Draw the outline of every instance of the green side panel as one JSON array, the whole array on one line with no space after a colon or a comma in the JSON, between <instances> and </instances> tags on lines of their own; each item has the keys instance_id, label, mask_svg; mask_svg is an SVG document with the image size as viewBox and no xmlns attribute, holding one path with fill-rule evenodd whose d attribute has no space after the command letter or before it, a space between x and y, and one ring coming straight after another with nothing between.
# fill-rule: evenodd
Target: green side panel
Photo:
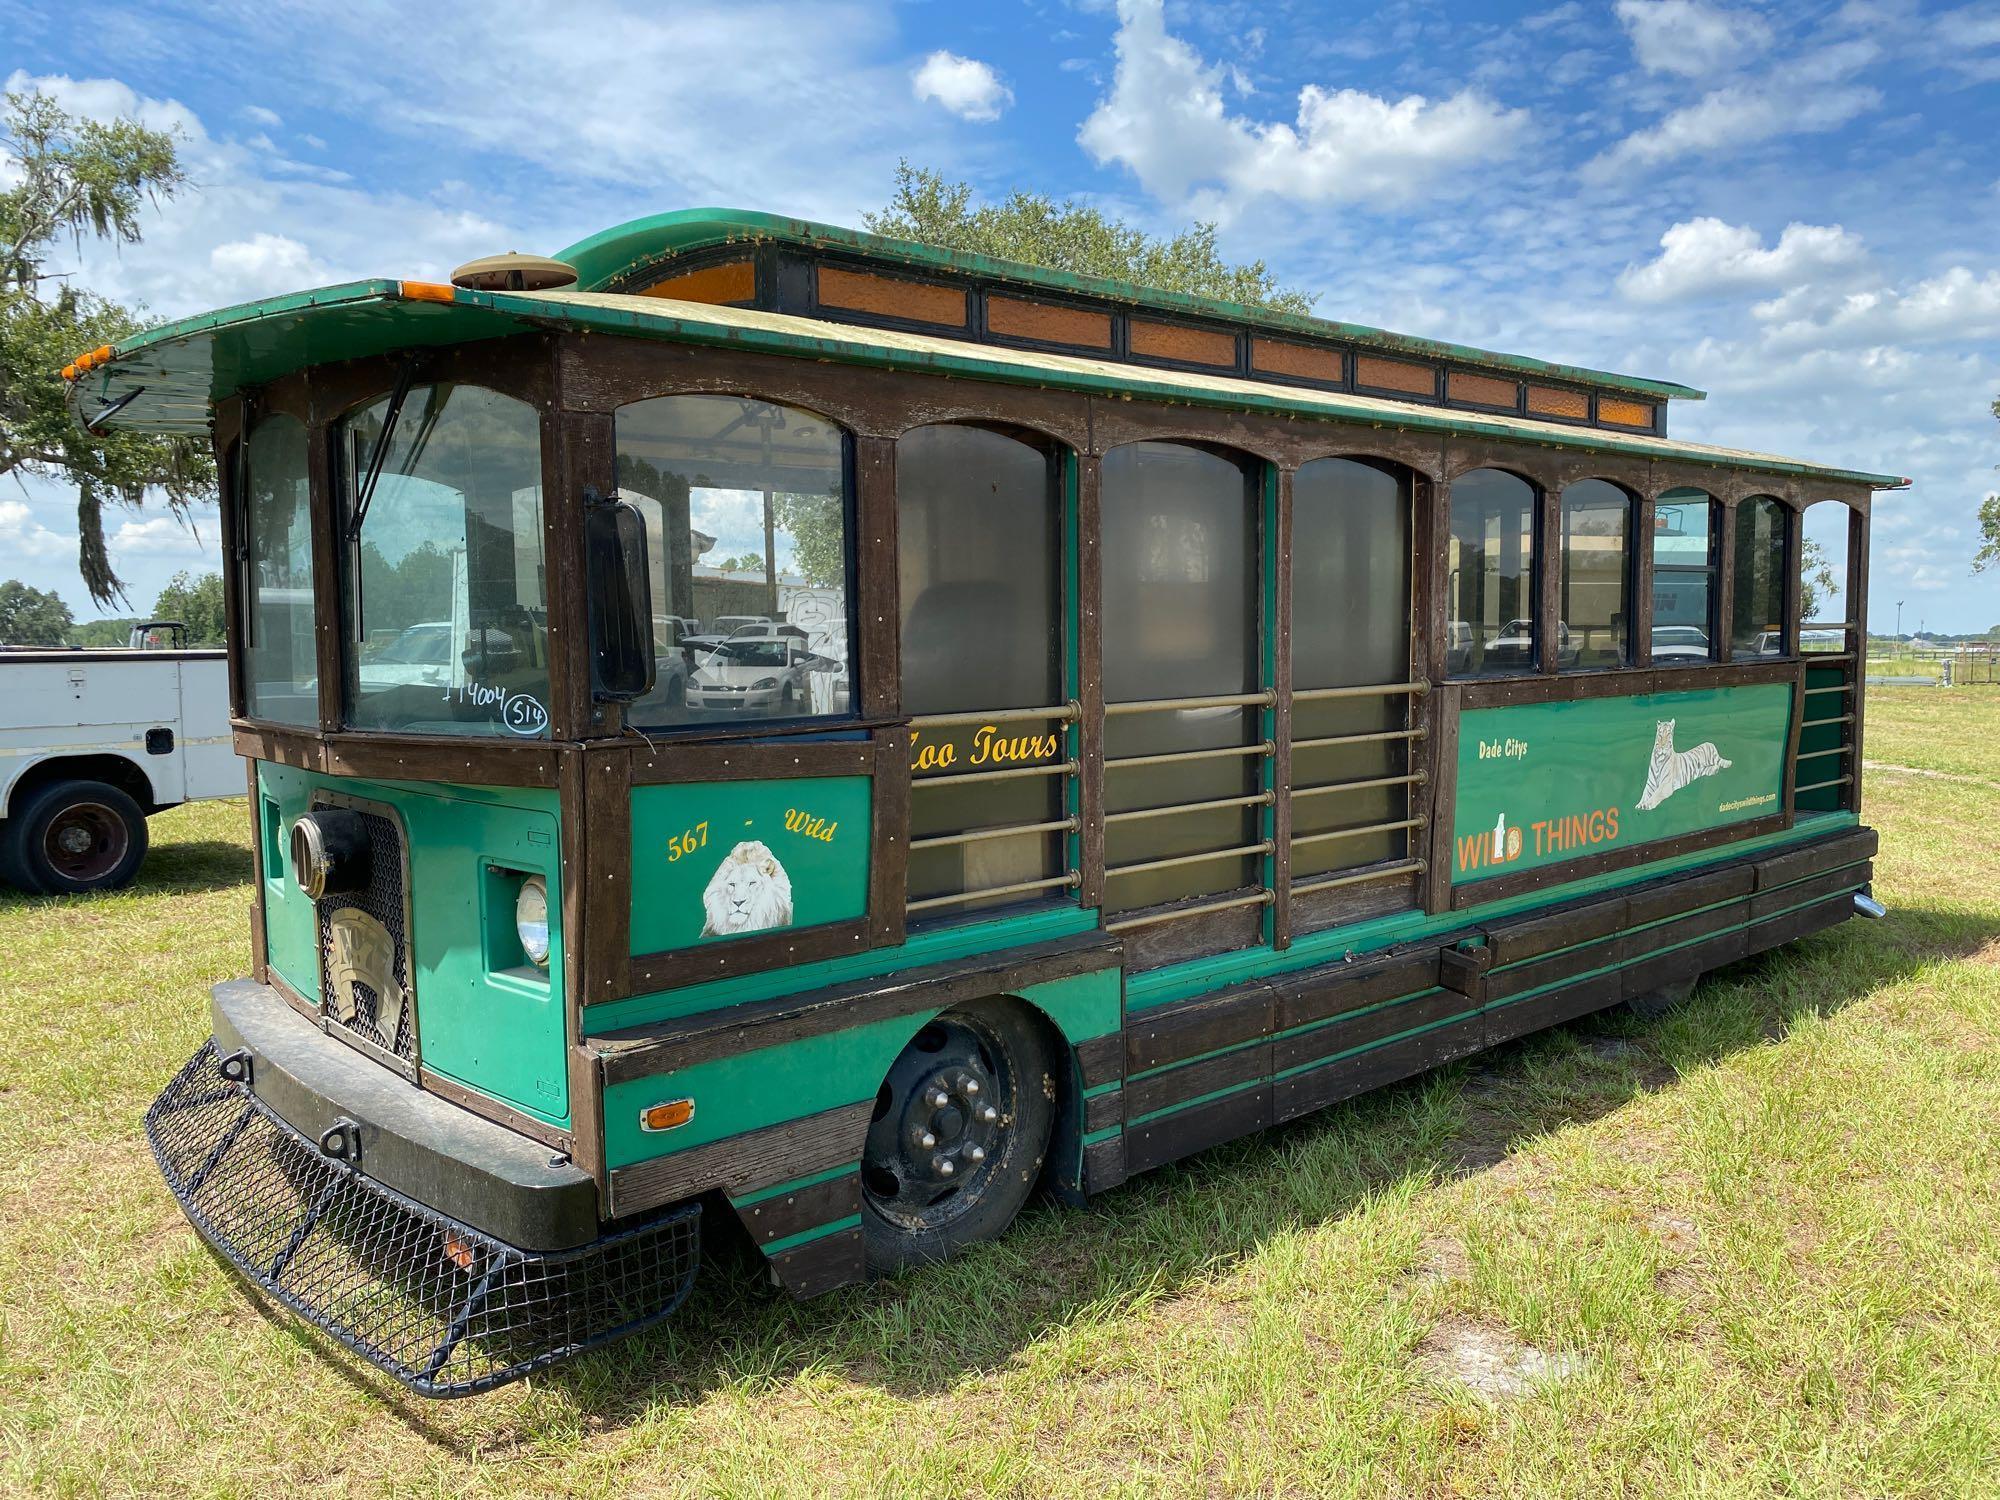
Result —
<instances>
[{"instance_id":1,"label":"green side panel","mask_svg":"<svg viewBox=\"0 0 2000 1500\"><path fill-rule=\"evenodd\" d=\"M681 1071L613 1085L605 1090L605 1132L608 1161L613 1168L870 1098L901 1050L935 1013L927 1010L699 1064ZM1112 970L1023 989L1022 997L1044 1010L1072 1043L1116 1030L1120 1022L1120 975ZM638 1117L648 1105L685 1097L695 1100L695 1114L687 1125L660 1134L641 1131Z\"/></svg>"},{"instance_id":2,"label":"green side panel","mask_svg":"<svg viewBox=\"0 0 2000 1500\"><path fill-rule=\"evenodd\" d=\"M561 985L563 957L557 799L554 790L373 782L328 777L264 762L258 768L260 791L276 803L280 850L288 847L290 828L318 790L337 792L388 806L400 817L408 843L411 937L422 1067L558 1127L571 1123ZM281 887L266 924L271 963L286 980L307 994L318 995L317 937L312 908L282 860L272 862L267 848L267 894ZM523 963L514 935L513 901L518 879L501 871L541 874L548 885L552 951L547 974Z\"/></svg>"},{"instance_id":3,"label":"green side panel","mask_svg":"<svg viewBox=\"0 0 2000 1500\"><path fill-rule=\"evenodd\" d=\"M865 777L828 777L778 781L706 782L636 787L632 794L631 951L636 954L664 952L781 929L804 928L862 917L867 907L871 798L870 779Z\"/></svg>"},{"instance_id":4,"label":"green side panel","mask_svg":"<svg viewBox=\"0 0 2000 1500\"><path fill-rule=\"evenodd\" d=\"M1097 912L1078 908L1054 908L997 918L944 925L912 934L901 947L874 949L829 960L815 961L588 1006L583 1015L584 1034L596 1036L656 1021L696 1014L736 1004L902 971L922 965L976 957L992 952L1070 936L1096 929Z\"/></svg>"},{"instance_id":5,"label":"green side panel","mask_svg":"<svg viewBox=\"0 0 2000 1500\"><path fill-rule=\"evenodd\" d=\"M1789 736L1792 689L1783 683L1472 710L1461 716L1453 835L1453 880L1461 884L1567 863L1577 859L1766 816L1782 810L1783 762Z\"/></svg>"},{"instance_id":6,"label":"green side panel","mask_svg":"<svg viewBox=\"0 0 2000 1500\"><path fill-rule=\"evenodd\" d=\"M318 1002L322 997L316 922L313 904L291 877L286 857L293 823L306 807L302 775L273 764L259 762L257 768L259 803L256 814L264 874L263 887L267 963L297 992Z\"/></svg>"}]
</instances>

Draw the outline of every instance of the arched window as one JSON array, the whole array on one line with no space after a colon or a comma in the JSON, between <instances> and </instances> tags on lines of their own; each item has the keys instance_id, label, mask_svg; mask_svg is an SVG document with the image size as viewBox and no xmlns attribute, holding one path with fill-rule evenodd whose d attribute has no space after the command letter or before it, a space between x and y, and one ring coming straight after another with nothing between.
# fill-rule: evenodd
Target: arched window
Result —
<instances>
[{"instance_id":1,"label":"arched window","mask_svg":"<svg viewBox=\"0 0 2000 1500\"><path fill-rule=\"evenodd\" d=\"M1395 777L1408 771L1409 740L1390 737L1408 729L1409 696L1313 698L1313 690L1405 682L1411 676L1411 484L1408 472L1349 459L1322 459L1302 465L1293 476L1292 538L1293 834L1292 875L1297 878L1404 857L1407 832L1348 833L1408 818L1407 787L1389 786L1337 795L1299 795L1314 786Z\"/></svg>"},{"instance_id":2,"label":"arched window","mask_svg":"<svg viewBox=\"0 0 2000 1500\"><path fill-rule=\"evenodd\" d=\"M1736 509L1733 543L1733 602L1731 626L1731 656L1736 660L1789 655L1791 630L1784 616L1788 572L1787 519L1784 506L1772 497L1755 497L1741 502Z\"/></svg>"},{"instance_id":3,"label":"arched window","mask_svg":"<svg viewBox=\"0 0 2000 1500\"><path fill-rule=\"evenodd\" d=\"M1800 612L1801 635L1799 645L1802 653L1838 652L1846 649L1845 630L1856 623L1850 589L1850 523L1854 512L1842 501L1826 500L1808 504L1803 516L1802 533Z\"/></svg>"},{"instance_id":4,"label":"arched window","mask_svg":"<svg viewBox=\"0 0 2000 1500\"><path fill-rule=\"evenodd\" d=\"M1101 469L1102 681L1108 712L1105 747L1108 760L1244 747L1258 743L1256 710L1242 706L1204 706L1119 714L1116 705L1138 701L1224 697L1255 692L1259 678L1257 496L1253 466L1179 443L1142 442L1107 453ZM1107 770L1106 863L1118 867L1254 844L1257 811L1249 806L1119 821L1122 812L1253 795L1259 785L1259 762L1253 755L1223 754ZM1256 884L1259 876L1252 858L1233 856L1108 878L1106 907L1126 909Z\"/></svg>"},{"instance_id":5,"label":"arched window","mask_svg":"<svg viewBox=\"0 0 2000 1500\"><path fill-rule=\"evenodd\" d=\"M628 722L643 730L698 724L845 714L850 711L849 462L847 437L839 427L810 412L735 395L675 395L635 402L618 410L615 427L619 492L642 511L648 530L657 677L652 693L629 707Z\"/></svg>"},{"instance_id":6,"label":"arched window","mask_svg":"<svg viewBox=\"0 0 2000 1500\"><path fill-rule=\"evenodd\" d=\"M1705 491L1683 488L1662 492L1654 506L1652 594L1652 658L1660 666L1691 665L1712 661L1716 658L1719 548L1719 508Z\"/></svg>"},{"instance_id":7,"label":"arched window","mask_svg":"<svg viewBox=\"0 0 2000 1500\"><path fill-rule=\"evenodd\" d=\"M1499 470L1479 469L1461 475L1451 483L1449 502L1450 528L1448 562L1448 672L1455 677L1479 677L1533 672L1540 659L1536 639L1538 498L1534 487L1516 476Z\"/></svg>"},{"instance_id":8,"label":"arched window","mask_svg":"<svg viewBox=\"0 0 2000 1500\"><path fill-rule=\"evenodd\" d=\"M318 726L316 639L307 437L303 424L286 414L264 417L251 431L244 456L242 493L238 497L244 556L240 585L245 709L249 717L296 725Z\"/></svg>"},{"instance_id":9,"label":"arched window","mask_svg":"<svg viewBox=\"0 0 2000 1500\"><path fill-rule=\"evenodd\" d=\"M1047 710L1064 702L1063 529L1059 460L1053 452L996 432L968 426L938 425L911 430L896 447L903 712L915 717L976 712L995 716L987 721L914 730L912 840L982 829L1052 822L1063 818L1067 779L1058 775L1005 775L960 785L925 787L926 776L1005 772L1061 764L1064 729L1059 718L1003 718L1002 710ZM909 863L909 897L914 901L1051 879L1066 866L1062 835L1046 831L913 849ZM957 913L978 908L966 901L947 908Z\"/></svg>"},{"instance_id":10,"label":"arched window","mask_svg":"<svg viewBox=\"0 0 2000 1500\"><path fill-rule=\"evenodd\" d=\"M1624 489L1600 479L1587 479L1567 485L1561 496L1560 589L1556 659L1559 671L1621 668L1631 662L1631 599L1633 499Z\"/></svg>"},{"instance_id":11,"label":"arched window","mask_svg":"<svg viewBox=\"0 0 2000 1500\"><path fill-rule=\"evenodd\" d=\"M349 554L349 617L358 646L347 666L348 722L357 727L426 732L544 737L549 733L547 633L539 413L528 403L481 387L443 383L409 388L401 401L384 396L342 421L337 439L346 496L346 525L357 532Z\"/></svg>"}]
</instances>

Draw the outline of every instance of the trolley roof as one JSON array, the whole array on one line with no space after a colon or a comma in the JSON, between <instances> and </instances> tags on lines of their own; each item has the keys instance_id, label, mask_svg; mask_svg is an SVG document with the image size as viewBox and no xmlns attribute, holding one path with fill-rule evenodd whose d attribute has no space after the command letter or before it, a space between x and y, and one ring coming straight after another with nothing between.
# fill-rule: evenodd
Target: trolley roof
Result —
<instances>
[{"instance_id":1,"label":"trolley roof","mask_svg":"<svg viewBox=\"0 0 2000 1500\"><path fill-rule=\"evenodd\" d=\"M967 342L930 334L849 324L745 308L594 291L479 291L435 283L372 279L261 300L173 322L82 357L71 369L71 405L90 427L190 433L207 431L217 402L307 365L495 338L537 330L596 332L977 380L1208 407L1355 422L1410 431L1501 437L1581 451L1615 453L1893 488L1908 484L1904 478L1676 439L1183 370L1152 369L1090 357ZM597 247L602 235L572 251L600 279L624 251Z\"/></svg>"}]
</instances>

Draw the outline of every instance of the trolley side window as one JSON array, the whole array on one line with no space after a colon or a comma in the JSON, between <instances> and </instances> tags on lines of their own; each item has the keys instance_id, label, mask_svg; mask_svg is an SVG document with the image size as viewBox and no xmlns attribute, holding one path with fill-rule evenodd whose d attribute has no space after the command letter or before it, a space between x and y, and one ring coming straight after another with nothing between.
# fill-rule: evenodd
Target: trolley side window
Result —
<instances>
[{"instance_id":1,"label":"trolley side window","mask_svg":"<svg viewBox=\"0 0 2000 1500\"><path fill-rule=\"evenodd\" d=\"M1627 666L1631 660L1630 632L1633 499L1626 491L1604 480L1588 479L1572 483L1562 491L1559 623L1556 660L1559 670L1603 670Z\"/></svg>"},{"instance_id":2,"label":"trolley side window","mask_svg":"<svg viewBox=\"0 0 2000 1500\"><path fill-rule=\"evenodd\" d=\"M1389 783L1409 770L1409 695L1317 697L1320 690L1403 683L1411 677L1411 484L1407 474L1352 459L1322 459L1302 465L1293 476L1292 568L1293 802L1293 875L1299 878L1406 856L1408 830L1389 826L1409 818L1408 786ZM1358 781L1383 784L1339 793L1317 790Z\"/></svg>"},{"instance_id":3,"label":"trolley side window","mask_svg":"<svg viewBox=\"0 0 2000 1500\"><path fill-rule=\"evenodd\" d=\"M1677 488L1663 493L1654 504L1652 595L1652 655L1655 665L1696 665L1716 659L1718 588L1719 508L1704 491Z\"/></svg>"},{"instance_id":4,"label":"trolley side window","mask_svg":"<svg viewBox=\"0 0 2000 1500\"><path fill-rule=\"evenodd\" d=\"M1101 483L1103 688L1106 705L1107 908L1118 911L1258 884L1256 807L1261 767L1257 710L1229 700L1258 690L1256 492L1252 467L1202 450L1172 443L1144 442L1115 449L1103 459Z\"/></svg>"},{"instance_id":5,"label":"trolley side window","mask_svg":"<svg viewBox=\"0 0 2000 1500\"><path fill-rule=\"evenodd\" d=\"M1541 658L1537 636L1538 497L1533 487L1519 477L1499 470L1481 469L1461 475L1450 484L1447 631L1448 672L1455 677L1483 677L1534 672Z\"/></svg>"},{"instance_id":6,"label":"trolley side window","mask_svg":"<svg viewBox=\"0 0 2000 1500\"><path fill-rule=\"evenodd\" d=\"M303 424L288 415L267 416L253 428L245 449L241 505L244 630L244 703L249 717L296 725L318 726L316 639L307 437Z\"/></svg>"},{"instance_id":7,"label":"trolley side window","mask_svg":"<svg viewBox=\"0 0 2000 1500\"><path fill-rule=\"evenodd\" d=\"M1736 509L1733 542L1733 603L1731 629L1732 659L1781 657L1789 654L1789 631L1784 615L1787 572L1787 527L1784 507L1772 497L1757 497L1743 501Z\"/></svg>"},{"instance_id":8,"label":"trolley side window","mask_svg":"<svg viewBox=\"0 0 2000 1500\"><path fill-rule=\"evenodd\" d=\"M909 895L919 913L957 913L1050 894L1066 864L1064 831L1049 827L1065 817L1064 649L1060 470L1054 454L997 432L968 426L938 425L913 430L898 441L896 462L903 710L912 716L913 787ZM1002 892L983 901L948 899L983 890ZM1021 833L987 837L996 829L1023 829Z\"/></svg>"},{"instance_id":9,"label":"trolley side window","mask_svg":"<svg viewBox=\"0 0 2000 1500\"><path fill-rule=\"evenodd\" d=\"M481 387L440 383L411 387L371 403L340 423L338 438L343 480L350 642L347 669L348 722L357 728L546 738L550 730L540 414L526 402Z\"/></svg>"},{"instance_id":10,"label":"trolley side window","mask_svg":"<svg viewBox=\"0 0 2000 1500\"><path fill-rule=\"evenodd\" d=\"M848 714L852 708L850 462L847 434L820 416L800 409L738 396L677 394L628 404L616 416L617 478L621 496L638 508L647 526L656 678L654 691L628 708L628 722L641 730Z\"/></svg>"}]
</instances>

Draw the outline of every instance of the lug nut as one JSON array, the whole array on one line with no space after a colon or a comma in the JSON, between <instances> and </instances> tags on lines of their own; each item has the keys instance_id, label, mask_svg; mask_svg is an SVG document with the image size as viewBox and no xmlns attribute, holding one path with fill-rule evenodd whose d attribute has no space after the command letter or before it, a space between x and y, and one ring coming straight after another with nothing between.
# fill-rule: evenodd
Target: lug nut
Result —
<instances>
[{"instance_id":1,"label":"lug nut","mask_svg":"<svg viewBox=\"0 0 2000 1500\"><path fill-rule=\"evenodd\" d=\"M980 1091L980 1086L976 1078L963 1074L958 1081L958 1086L961 1092L968 1096L976 1096Z\"/></svg>"},{"instance_id":2,"label":"lug nut","mask_svg":"<svg viewBox=\"0 0 2000 1500\"><path fill-rule=\"evenodd\" d=\"M937 1143L936 1136L931 1132L926 1130L920 1132L918 1136L918 1143L922 1148L927 1149L934 1147Z\"/></svg>"},{"instance_id":3,"label":"lug nut","mask_svg":"<svg viewBox=\"0 0 2000 1500\"><path fill-rule=\"evenodd\" d=\"M948 1106L950 1102L950 1097L945 1091L939 1090L930 1097L930 1102L934 1108L942 1109Z\"/></svg>"},{"instance_id":4,"label":"lug nut","mask_svg":"<svg viewBox=\"0 0 2000 1500\"><path fill-rule=\"evenodd\" d=\"M987 1156L984 1148L975 1144L970 1147L967 1154L974 1163L982 1162Z\"/></svg>"},{"instance_id":5,"label":"lug nut","mask_svg":"<svg viewBox=\"0 0 2000 1500\"><path fill-rule=\"evenodd\" d=\"M979 1118L982 1122L989 1123L996 1122L999 1116L996 1108L989 1104L980 1109Z\"/></svg>"},{"instance_id":6,"label":"lug nut","mask_svg":"<svg viewBox=\"0 0 2000 1500\"><path fill-rule=\"evenodd\" d=\"M954 1163L950 1159L936 1155L933 1159L933 1168L939 1175L946 1176L954 1175L955 1169Z\"/></svg>"}]
</instances>

